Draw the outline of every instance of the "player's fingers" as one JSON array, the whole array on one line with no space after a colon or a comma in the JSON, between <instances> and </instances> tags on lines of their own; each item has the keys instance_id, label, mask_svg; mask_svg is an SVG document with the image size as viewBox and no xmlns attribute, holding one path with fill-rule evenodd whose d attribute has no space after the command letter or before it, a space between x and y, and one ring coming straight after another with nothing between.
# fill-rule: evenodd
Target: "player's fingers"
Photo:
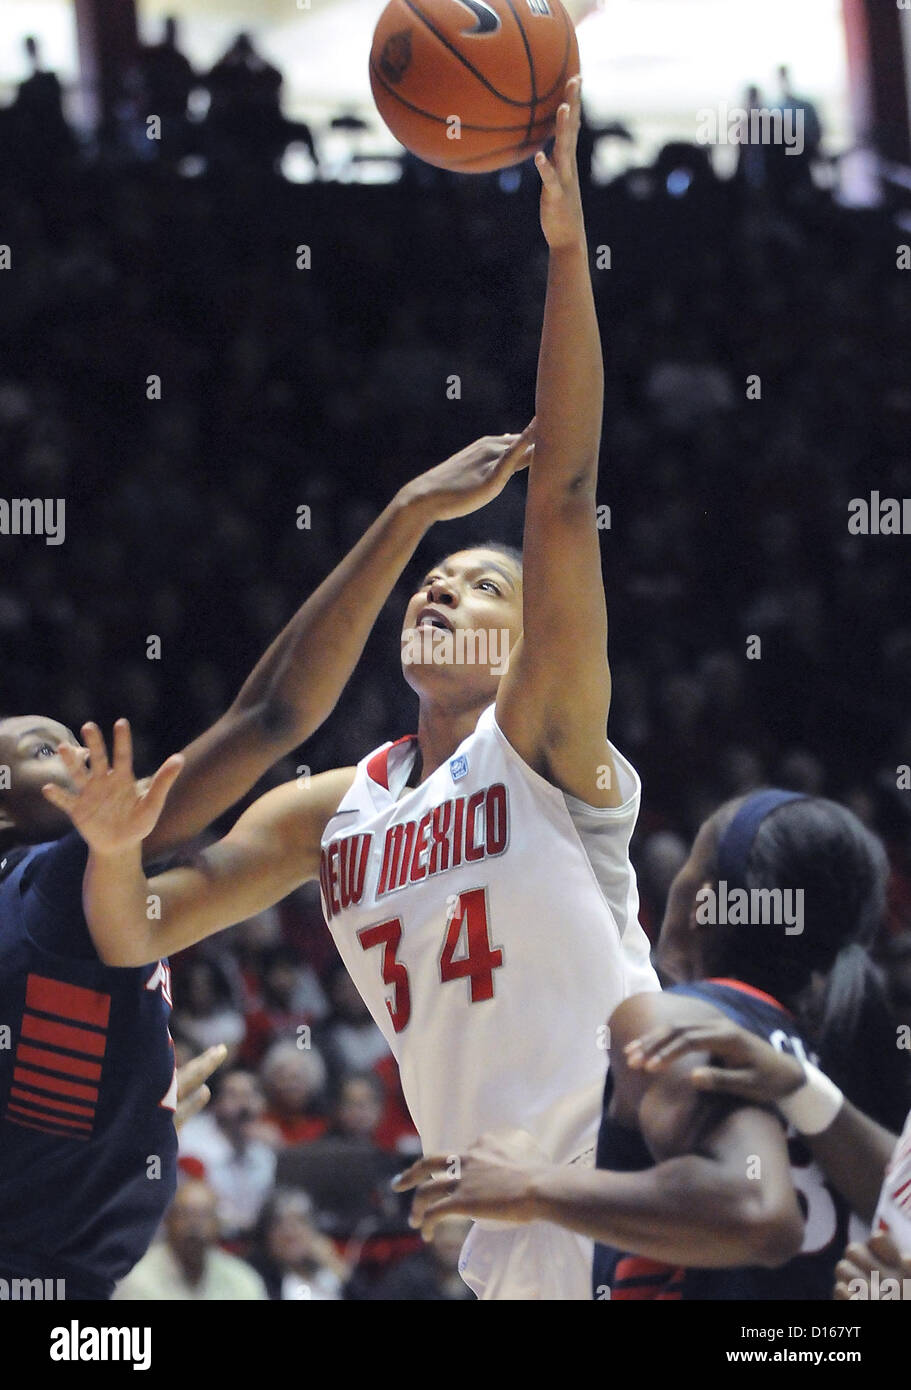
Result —
<instances>
[{"instance_id":1,"label":"player's fingers","mask_svg":"<svg viewBox=\"0 0 911 1390\"><path fill-rule=\"evenodd\" d=\"M89 779L89 771L87 767L88 753L86 748L66 743L61 743L57 750L67 772L76 787L80 788L86 785Z\"/></svg>"},{"instance_id":2,"label":"player's fingers","mask_svg":"<svg viewBox=\"0 0 911 1390\"><path fill-rule=\"evenodd\" d=\"M742 1052L738 1038L723 1025L708 1025L668 1026L655 1030L632 1042L626 1047L627 1063L632 1067L644 1067L651 1070L665 1064L690 1051L702 1051L707 1050L727 1061L740 1060Z\"/></svg>"},{"instance_id":3,"label":"player's fingers","mask_svg":"<svg viewBox=\"0 0 911 1390\"><path fill-rule=\"evenodd\" d=\"M448 1216L467 1214L456 1197L448 1196L435 1202L426 1208L421 1225L421 1235L427 1241L431 1240L440 1221Z\"/></svg>"},{"instance_id":4,"label":"player's fingers","mask_svg":"<svg viewBox=\"0 0 911 1390\"><path fill-rule=\"evenodd\" d=\"M869 1246L863 1243L853 1243L848 1246L844 1252L841 1263L837 1268L841 1268L841 1264L853 1265L860 1272L870 1274L876 1266L877 1262L871 1253Z\"/></svg>"},{"instance_id":5,"label":"player's fingers","mask_svg":"<svg viewBox=\"0 0 911 1390\"><path fill-rule=\"evenodd\" d=\"M665 1025L649 1031L639 1038L633 1040L624 1047L624 1053L628 1065L632 1067L640 1067L653 1060L662 1057L670 1050L676 1049L685 1050L688 1044L685 1040L692 1036L693 1029L670 1025Z\"/></svg>"},{"instance_id":6,"label":"player's fingers","mask_svg":"<svg viewBox=\"0 0 911 1390\"><path fill-rule=\"evenodd\" d=\"M445 1172L451 1163L451 1157L437 1155L423 1157L409 1167L393 1177L391 1184L395 1191L406 1191L416 1187L421 1183L432 1177L435 1172Z\"/></svg>"},{"instance_id":7,"label":"player's fingers","mask_svg":"<svg viewBox=\"0 0 911 1390\"><path fill-rule=\"evenodd\" d=\"M890 1236L883 1231L870 1238L868 1247L874 1257L881 1263L892 1265L897 1268L901 1260L901 1255Z\"/></svg>"},{"instance_id":8,"label":"player's fingers","mask_svg":"<svg viewBox=\"0 0 911 1390\"><path fill-rule=\"evenodd\" d=\"M54 784L46 784L40 789L46 800L69 816L73 808L78 802L78 796Z\"/></svg>"},{"instance_id":9,"label":"player's fingers","mask_svg":"<svg viewBox=\"0 0 911 1390\"><path fill-rule=\"evenodd\" d=\"M184 1099L179 1102L174 1114L174 1120L175 1128L179 1128L206 1106L211 1098L211 1093L208 1087L204 1083Z\"/></svg>"},{"instance_id":10,"label":"player's fingers","mask_svg":"<svg viewBox=\"0 0 911 1390\"><path fill-rule=\"evenodd\" d=\"M116 772L132 777L133 754L131 730L128 719L120 718L115 722L113 737L113 764Z\"/></svg>"},{"instance_id":11,"label":"player's fingers","mask_svg":"<svg viewBox=\"0 0 911 1390\"><path fill-rule=\"evenodd\" d=\"M538 171L545 189L549 191L560 191L560 181L553 165L542 150L535 155L535 165Z\"/></svg>"},{"instance_id":12,"label":"player's fingers","mask_svg":"<svg viewBox=\"0 0 911 1390\"><path fill-rule=\"evenodd\" d=\"M511 469L514 473L522 471L530 467L534 459L535 449L534 444L527 445L522 454L516 456Z\"/></svg>"},{"instance_id":13,"label":"player's fingers","mask_svg":"<svg viewBox=\"0 0 911 1390\"><path fill-rule=\"evenodd\" d=\"M109 764L105 742L99 726L90 720L82 726L81 731L88 751L91 773L97 775L106 773L109 769Z\"/></svg>"},{"instance_id":14,"label":"player's fingers","mask_svg":"<svg viewBox=\"0 0 911 1390\"><path fill-rule=\"evenodd\" d=\"M697 1090L742 1096L749 1092L755 1078L751 1069L720 1068L703 1066L694 1068L690 1074L690 1080Z\"/></svg>"},{"instance_id":15,"label":"player's fingers","mask_svg":"<svg viewBox=\"0 0 911 1390\"><path fill-rule=\"evenodd\" d=\"M156 821L161 812L170 789L184 766L184 758L182 754L175 754L168 758L155 773L143 797L144 808L149 815L154 815Z\"/></svg>"},{"instance_id":16,"label":"player's fingers","mask_svg":"<svg viewBox=\"0 0 911 1390\"><path fill-rule=\"evenodd\" d=\"M581 74L578 74L568 80L565 93L565 99L570 109L569 121L571 132L575 137L580 127L581 121L581 95L582 81Z\"/></svg>"},{"instance_id":17,"label":"player's fingers","mask_svg":"<svg viewBox=\"0 0 911 1390\"><path fill-rule=\"evenodd\" d=\"M177 1073L178 1083L178 1100L185 1100L224 1062L228 1054L228 1049L223 1043L211 1047L179 1068Z\"/></svg>"},{"instance_id":18,"label":"player's fingers","mask_svg":"<svg viewBox=\"0 0 911 1390\"><path fill-rule=\"evenodd\" d=\"M848 1287L845 1283L839 1281L836 1284L833 1293L833 1301L851 1301L852 1295Z\"/></svg>"},{"instance_id":19,"label":"player's fingers","mask_svg":"<svg viewBox=\"0 0 911 1390\"><path fill-rule=\"evenodd\" d=\"M553 160L558 170L565 168L565 162L571 154L572 134L570 126L571 116L571 110L568 102L564 101L557 109L556 118L556 129L555 144L553 152Z\"/></svg>"},{"instance_id":20,"label":"player's fingers","mask_svg":"<svg viewBox=\"0 0 911 1390\"><path fill-rule=\"evenodd\" d=\"M415 1192L409 1217L409 1225L416 1229L422 1227L428 1208L442 1198L453 1197L460 1181L456 1178L437 1178L430 1179L419 1186Z\"/></svg>"}]
</instances>

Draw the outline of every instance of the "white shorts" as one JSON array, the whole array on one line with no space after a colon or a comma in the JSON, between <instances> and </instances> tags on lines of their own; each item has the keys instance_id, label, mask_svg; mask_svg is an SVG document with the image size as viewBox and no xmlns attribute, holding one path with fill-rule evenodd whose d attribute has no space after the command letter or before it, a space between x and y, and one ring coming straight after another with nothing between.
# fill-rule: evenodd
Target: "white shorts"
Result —
<instances>
[{"instance_id":1,"label":"white shorts","mask_svg":"<svg viewBox=\"0 0 911 1390\"><path fill-rule=\"evenodd\" d=\"M462 1248L459 1269L463 1280L480 1300L592 1300L593 1244L591 1240L547 1222L534 1222L526 1225L492 1228L484 1223L475 1223Z\"/></svg>"}]
</instances>

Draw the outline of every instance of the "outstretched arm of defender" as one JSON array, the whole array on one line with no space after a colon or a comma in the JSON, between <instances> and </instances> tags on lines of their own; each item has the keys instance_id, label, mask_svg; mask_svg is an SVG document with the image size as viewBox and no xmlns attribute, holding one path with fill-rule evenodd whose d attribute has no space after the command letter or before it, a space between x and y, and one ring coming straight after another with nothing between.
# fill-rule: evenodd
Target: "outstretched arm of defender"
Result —
<instances>
[{"instance_id":1,"label":"outstretched arm of defender","mask_svg":"<svg viewBox=\"0 0 911 1390\"><path fill-rule=\"evenodd\" d=\"M550 248L546 303L537 377L535 459L530 473L525 518L523 592L524 630L498 692L497 718L504 733L526 762L559 787L589 803L607 808L622 803L605 730L610 700L610 675L607 658L607 620L597 524L596 493L603 398L603 362L591 281L576 159L581 106L578 79L571 79L557 117L557 135L551 160L541 153L535 158L542 180L541 223Z\"/></svg>"},{"instance_id":2,"label":"outstretched arm of defender","mask_svg":"<svg viewBox=\"0 0 911 1390\"><path fill-rule=\"evenodd\" d=\"M512 473L530 462L531 435L485 436L404 486L344 559L333 570L264 653L227 712L184 750L185 768L156 827L142 846L146 859L168 847L187 841L239 800L274 763L312 735L329 716L354 669L378 615L423 535L433 523L469 514L499 495Z\"/></svg>"},{"instance_id":3,"label":"outstretched arm of defender","mask_svg":"<svg viewBox=\"0 0 911 1390\"><path fill-rule=\"evenodd\" d=\"M92 750L91 767L73 767L75 791L48 786L44 794L68 814L90 849L83 884L83 908L95 948L105 965L142 966L190 945L272 905L309 878L318 876L321 832L353 780L353 768L320 774L302 789L295 781L277 788L256 801L223 839L199 853L192 861L149 879L142 868L142 844L158 817L168 789L180 770L180 757L165 762L146 792L133 778L128 723L122 719L115 730L114 758L109 765L103 742Z\"/></svg>"}]
</instances>

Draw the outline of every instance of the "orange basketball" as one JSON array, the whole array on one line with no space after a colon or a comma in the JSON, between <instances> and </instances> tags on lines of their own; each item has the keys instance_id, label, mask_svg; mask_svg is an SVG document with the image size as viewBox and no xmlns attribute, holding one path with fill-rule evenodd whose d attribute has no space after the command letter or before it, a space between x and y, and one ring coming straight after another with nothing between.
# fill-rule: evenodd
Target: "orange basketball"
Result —
<instances>
[{"instance_id":1,"label":"orange basketball","mask_svg":"<svg viewBox=\"0 0 911 1390\"><path fill-rule=\"evenodd\" d=\"M390 130L411 152L433 165L465 173L487 172L520 162L541 148L553 133L555 116L568 79L579 72L578 47L573 23L559 0L390 0L376 26L370 60L371 85L378 109Z\"/></svg>"}]
</instances>

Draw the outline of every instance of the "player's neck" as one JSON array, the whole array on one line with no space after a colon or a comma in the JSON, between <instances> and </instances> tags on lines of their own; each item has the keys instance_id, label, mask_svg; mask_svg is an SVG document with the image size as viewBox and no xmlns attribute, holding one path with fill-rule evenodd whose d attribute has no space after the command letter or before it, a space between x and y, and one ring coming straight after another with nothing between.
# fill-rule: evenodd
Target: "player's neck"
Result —
<instances>
[{"instance_id":1,"label":"player's neck","mask_svg":"<svg viewBox=\"0 0 911 1390\"><path fill-rule=\"evenodd\" d=\"M450 757L462 741L473 733L482 712L492 701L486 697L468 706L446 707L421 701L418 729L418 739L422 760L421 781L425 780Z\"/></svg>"}]
</instances>

